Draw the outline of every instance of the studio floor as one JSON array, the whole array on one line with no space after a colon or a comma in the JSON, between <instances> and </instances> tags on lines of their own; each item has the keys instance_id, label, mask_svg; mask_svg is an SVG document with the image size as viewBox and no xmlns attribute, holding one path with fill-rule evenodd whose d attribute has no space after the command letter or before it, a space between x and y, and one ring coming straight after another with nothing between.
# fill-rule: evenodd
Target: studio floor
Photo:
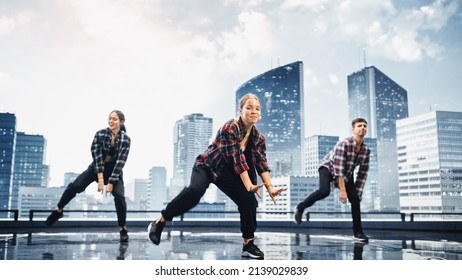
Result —
<instances>
[{"instance_id":1,"label":"studio floor","mask_svg":"<svg viewBox=\"0 0 462 280\"><path fill-rule=\"evenodd\" d=\"M37 229L32 232L12 229L4 230L0 233L0 259L5 260L237 260L241 260L242 239L238 228L202 227L166 227L163 233L161 244L156 246L147 239L146 227L129 227L129 243L119 243L118 229L110 227L92 228L47 228ZM265 260L394 260L429 259L462 260L462 237L460 233L450 233L418 231L407 231L375 230L365 232L371 237L368 243L359 242L353 239L350 232L344 229L289 229L259 228L254 241L265 254Z\"/></svg>"}]
</instances>

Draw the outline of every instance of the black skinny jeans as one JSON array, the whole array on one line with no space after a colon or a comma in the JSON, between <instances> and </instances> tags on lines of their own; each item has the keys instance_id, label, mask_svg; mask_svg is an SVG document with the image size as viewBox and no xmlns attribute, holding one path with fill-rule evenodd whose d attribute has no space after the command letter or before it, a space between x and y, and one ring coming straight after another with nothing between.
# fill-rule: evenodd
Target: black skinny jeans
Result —
<instances>
[{"instance_id":1,"label":"black skinny jeans","mask_svg":"<svg viewBox=\"0 0 462 280\"><path fill-rule=\"evenodd\" d=\"M310 207L317 201L325 198L330 194L331 186L331 182L333 181L333 177L327 168L323 167L319 167L319 189L310 194L305 200L298 204L297 208L301 210ZM354 184L354 179L350 178L345 184L348 199L351 205L351 211L353 223L353 230L355 234L362 232L361 214L360 205L360 200Z\"/></svg>"},{"instance_id":2,"label":"black skinny jeans","mask_svg":"<svg viewBox=\"0 0 462 280\"><path fill-rule=\"evenodd\" d=\"M94 168L91 164L87 169L77 177L74 181L69 184L63 193L61 198L57 205L61 210L75 197L77 193L81 193L92 183L98 181L97 175L94 170ZM126 219L127 207L124 192L124 184L122 174L117 183L113 185L112 196L113 194L118 221L118 225L123 228L126 224ZM105 169L103 173L104 180L104 184L107 184L113 169L113 165L109 164L106 164Z\"/></svg>"},{"instance_id":3,"label":"black skinny jeans","mask_svg":"<svg viewBox=\"0 0 462 280\"><path fill-rule=\"evenodd\" d=\"M226 166L219 170L220 177L213 183L225 194L238 205L238 210L240 214L240 227L243 238L248 239L254 238L254 233L257 226L256 216L257 206L257 201L253 192L247 191L239 175L235 174L234 170L232 166ZM192 208L197 205L212 181L212 176L208 168L203 166L193 166L190 185L182 190L166 207L161 213L167 221L171 221L174 217L185 213Z\"/></svg>"}]
</instances>

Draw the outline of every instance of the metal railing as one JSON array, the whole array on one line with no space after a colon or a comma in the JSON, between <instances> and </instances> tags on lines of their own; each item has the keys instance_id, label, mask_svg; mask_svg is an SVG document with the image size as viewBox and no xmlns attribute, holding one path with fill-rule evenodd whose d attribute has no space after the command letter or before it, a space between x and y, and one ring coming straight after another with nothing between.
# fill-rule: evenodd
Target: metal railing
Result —
<instances>
[{"instance_id":1,"label":"metal railing","mask_svg":"<svg viewBox=\"0 0 462 280\"><path fill-rule=\"evenodd\" d=\"M13 213L13 217L14 221L18 221L19 214L19 210L15 209L11 210L12 209L1 209L0 212Z\"/></svg>"},{"instance_id":2,"label":"metal railing","mask_svg":"<svg viewBox=\"0 0 462 280\"><path fill-rule=\"evenodd\" d=\"M372 212L362 212L361 215L366 218L368 215L375 216L395 215L399 216L402 222L406 222L406 217L409 216L408 221L413 222L415 221L415 217L420 216L426 218L429 220L438 220L434 217L452 217L450 216L459 217L462 221L462 213L436 213L428 212L406 213L395 211L377 211ZM318 211L309 211L305 213L306 222L312 220L313 216L321 215L323 219L337 218L341 216L351 215L351 212L340 212ZM186 216L194 214L238 214L238 211L224 211L208 210L198 211L193 210L178 216L182 222ZM65 210L66 213L116 213L116 210ZM31 209L29 212L29 221L33 221L36 213L50 213L51 210L37 209ZM271 211L259 211L258 214L277 215L291 215L293 212ZM160 210L128 210L127 213L145 214L152 213L160 213ZM7 210L0 210L0 212L14 213L14 221L19 221L19 211L16 209L9 209Z\"/></svg>"},{"instance_id":3,"label":"metal railing","mask_svg":"<svg viewBox=\"0 0 462 280\"><path fill-rule=\"evenodd\" d=\"M424 212L420 212L418 213L411 213L409 214L410 218L410 221L413 222L415 216L431 217L438 216L461 216L462 219L462 213L440 213Z\"/></svg>"},{"instance_id":4,"label":"metal railing","mask_svg":"<svg viewBox=\"0 0 462 280\"><path fill-rule=\"evenodd\" d=\"M367 215L399 215L402 222L404 222L406 217L406 214L401 212L395 211L397 212L392 211L374 212L376 211L372 212L365 212L361 213L362 216ZM306 221L310 221L310 217L313 215L321 214L328 215L351 215L351 212L327 212L329 211L324 212L320 211L315 211L317 212L307 212L306 215Z\"/></svg>"}]
</instances>

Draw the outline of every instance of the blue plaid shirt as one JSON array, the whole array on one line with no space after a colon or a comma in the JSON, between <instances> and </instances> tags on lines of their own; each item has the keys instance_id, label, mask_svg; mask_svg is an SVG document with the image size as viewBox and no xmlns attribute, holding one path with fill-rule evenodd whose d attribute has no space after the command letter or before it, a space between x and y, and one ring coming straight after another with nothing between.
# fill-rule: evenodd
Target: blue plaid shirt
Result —
<instances>
[{"instance_id":1,"label":"blue plaid shirt","mask_svg":"<svg viewBox=\"0 0 462 280\"><path fill-rule=\"evenodd\" d=\"M355 152L356 143L352 137L348 137L338 142L333 149L326 155L321 163L321 166L326 167L332 175L334 179L334 186L338 188L337 177L343 177L346 183L349 179L353 179L354 170L359 164L359 168L357 173L357 177L355 181L355 187L358 193L359 198L361 198L368 173L369 165L370 149L363 141L358 153Z\"/></svg>"},{"instance_id":2,"label":"blue plaid shirt","mask_svg":"<svg viewBox=\"0 0 462 280\"><path fill-rule=\"evenodd\" d=\"M111 146L111 139L112 131L108 128L97 131L94 137L91 147L91 151L93 159L93 165L95 169L95 173L101 173L104 171L104 167L105 163L104 160L109 154ZM131 141L128 135L123 131L119 130L118 136L114 144L115 148L115 165L111 175L108 182L115 185L121 176L123 168L127 160L130 148Z\"/></svg>"},{"instance_id":3,"label":"blue plaid shirt","mask_svg":"<svg viewBox=\"0 0 462 280\"><path fill-rule=\"evenodd\" d=\"M248 146L251 150L251 159L246 159L244 153L240 147L240 143L244 138L246 134L245 128L240 118L236 121L233 119L225 123L219 130L216 135L215 139L205 152L197 156L195 165L204 165L208 167L212 173L215 180L219 175L218 168L226 164L232 164L236 174L240 174L250 169L246 160L251 160L259 175L260 174L266 171L270 171L266 157L266 143L264 135L259 132L255 126L253 126L248 140L249 141ZM256 180L256 178L251 178L252 182Z\"/></svg>"}]
</instances>

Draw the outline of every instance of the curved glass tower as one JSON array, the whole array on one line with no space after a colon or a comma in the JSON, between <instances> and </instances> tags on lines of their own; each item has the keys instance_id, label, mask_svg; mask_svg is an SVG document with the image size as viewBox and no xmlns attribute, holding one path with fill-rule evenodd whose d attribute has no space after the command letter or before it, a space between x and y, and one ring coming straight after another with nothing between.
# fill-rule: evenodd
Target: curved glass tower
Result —
<instances>
[{"instance_id":1,"label":"curved glass tower","mask_svg":"<svg viewBox=\"0 0 462 280\"><path fill-rule=\"evenodd\" d=\"M407 91L402 87L374 66L369 66L348 76L348 100L350 121L357 117L362 117L368 120L368 137L377 139L378 183L377 181L378 195L376 199L377 210L399 210L398 165L396 139L396 121L408 117L408 106Z\"/></svg>"},{"instance_id":2,"label":"curved glass tower","mask_svg":"<svg viewBox=\"0 0 462 280\"><path fill-rule=\"evenodd\" d=\"M302 159L304 136L304 101L303 78L303 64L300 60L268 71L253 78L241 85L236 92L236 108L238 111L238 104L241 97L248 93L252 93L258 96L261 102L261 110L262 118L257 125L259 131L265 135L267 143L267 156L273 176L302 175Z\"/></svg>"}]
</instances>

